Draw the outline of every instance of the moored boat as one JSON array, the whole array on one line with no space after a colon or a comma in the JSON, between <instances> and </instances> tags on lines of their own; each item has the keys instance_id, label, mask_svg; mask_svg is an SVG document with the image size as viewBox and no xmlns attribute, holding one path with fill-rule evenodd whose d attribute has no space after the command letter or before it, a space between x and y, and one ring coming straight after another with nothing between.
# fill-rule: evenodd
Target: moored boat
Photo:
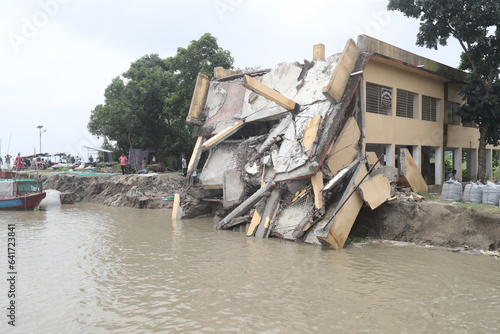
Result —
<instances>
[{"instance_id":1,"label":"moored boat","mask_svg":"<svg viewBox=\"0 0 500 334\"><path fill-rule=\"evenodd\" d=\"M10 209L15 210L31 210L39 206L41 201L45 198L46 194L44 191L39 193L31 194L13 197L7 198L0 198L0 210L6 210Z\"/></svg>"},{"instance_id":2,"label":"moored boat","mask_svg":"<svg viewBox=\"0 0 500 334\"><path fill-rule=\"evenodd\" d=\"M31 210L39 206L41 201L46 197L46 193L41 191L36 181L32 180L2 179L0 179L0 210Z\"/></svg>"}]
</instances>

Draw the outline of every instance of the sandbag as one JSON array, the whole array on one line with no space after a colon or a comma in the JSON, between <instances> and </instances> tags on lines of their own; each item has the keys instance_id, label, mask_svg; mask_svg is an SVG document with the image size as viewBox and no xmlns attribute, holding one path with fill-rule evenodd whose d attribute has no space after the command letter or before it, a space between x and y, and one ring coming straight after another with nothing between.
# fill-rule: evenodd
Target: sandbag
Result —
<instances>
[{"instance_id":1,"label":"sandbag","mask_svg":"<svg viewBox=\"0 0 500 334\"><path fill-rule=\"evenodd\" d=\"M486 185L483 189L483 193L482 202L483 204L496 205L494 206L499 205L500 199L500 185L498 185L490 181L488 181Z\"/></svg>"},{"instance_id":2,"label":"sandbag","mask_svg":"<svg viewBox=\"0 0 500 334\"><path fill-rule=\"evenodd\" d=\"M484 186L483 184L479 182L473 183L472 182L468 184L465 187L463 195L463 202L470 204L478 204L482 203L483 191Z\"/></svg>"},{"instance_id":3,"label":"sandbag","mask_svg":"<svg viewBox=\"0 0 500 334\"><path fill-rule=\"evenodd\" d=\"M462 187L461 183L455 180L450 180L443 183L442 188L441 196L441 200L446 201L460 201L462 198Z\"/></svg>"}]
</instances>

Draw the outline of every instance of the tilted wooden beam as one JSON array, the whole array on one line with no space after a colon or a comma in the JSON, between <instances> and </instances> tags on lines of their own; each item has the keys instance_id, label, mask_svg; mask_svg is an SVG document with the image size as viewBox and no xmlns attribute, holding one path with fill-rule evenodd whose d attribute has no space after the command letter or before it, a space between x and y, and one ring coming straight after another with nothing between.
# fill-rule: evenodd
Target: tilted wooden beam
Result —
<instances>
[{"instance_id":1,"label":"tilted wooden beam","mask_svg":"<svg viewBox=\"0 0 500 334\"><path fill-rule=\"evenodd\" d=\"M275 90L271 88L251 77L245 74L243 82L243 85L247 88L264 97L269 100L274 102L284 108L291 111L297 111L300 109L300 105L292 100L284 96Z\"/></svg>"}]
</instances>

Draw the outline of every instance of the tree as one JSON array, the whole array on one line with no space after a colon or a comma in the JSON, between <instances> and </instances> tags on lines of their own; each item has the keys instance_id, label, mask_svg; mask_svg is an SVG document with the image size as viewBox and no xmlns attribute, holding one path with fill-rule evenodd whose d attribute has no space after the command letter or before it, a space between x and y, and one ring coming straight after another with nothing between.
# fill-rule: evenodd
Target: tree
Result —
<instances>
[{"instance_id":1,"label":"tree","mask_svg":"<svg viewBox=\"0 0 500 334\"><path fill-rule=\"evenodd\" d=\"M400 11L407 17L420 19L420 27L417 36L417 45L437 49L438 45L445 46L449 37L453 37L458 40L463 50L459 68L470 73L468 81L463 87L461 93L464 102L459 113L463 122L474 121L479 127L478 172L478 178L486 180L486 144L498 146L500 137L500 5L499 0L389 0L388 9Z\"/></svg>"},{"instance_id":2,"label":"tree","mask_svg":"<svg viewBox=\"0 0 500 334\"><path fill-rule=\"evenodd\" d=\"M127 151L129 147L142 148L152 148L161 154L174 155L178 156L183 152L189 152L195 144L189 126L185 121L188 111L198 72L213 76L213 67L222 66L231 70L233 62L230 52L218 47L216 38L207 33L196 41L191 41L187 48L178 48L176 55L163 60L156 54L146 55L131 64L130 69L119 77L114 78L105 91L105 103L97 106L91 113L88 129L92 134L106 137L110 140L116 141L119 148L123 151Z\"/></svg>"}]
</instances>

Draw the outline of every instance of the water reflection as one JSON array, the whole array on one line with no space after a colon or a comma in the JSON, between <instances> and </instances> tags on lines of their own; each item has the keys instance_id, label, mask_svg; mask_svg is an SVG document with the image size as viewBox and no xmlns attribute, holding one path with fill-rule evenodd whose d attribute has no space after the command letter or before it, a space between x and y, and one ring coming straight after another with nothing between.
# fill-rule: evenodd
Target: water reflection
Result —
<instances>
[{"instance_id":1,"label":"water reflection","mask_svg":"<svg viewBox=\"0 0 500 334\"><path fill-rule=\"evenodd\" d=\"M190 332L297 333L311 332L374 333L489 333L500 329L498 317L500 309L498 279L500 273L499 262L493 258L468 256L439 250L381 245L369 245L334 251L325 251L318 247L271 239L246 238L243 233L214 230L211 219L171 221L169 210L141 210L81 204L52 209L45 212L17 212L2 214L1 223L16 222L19 242L20 308L16 333L152 333ZM6 241L5 228L0 237Z\"/></svg>"}]
</instances>

